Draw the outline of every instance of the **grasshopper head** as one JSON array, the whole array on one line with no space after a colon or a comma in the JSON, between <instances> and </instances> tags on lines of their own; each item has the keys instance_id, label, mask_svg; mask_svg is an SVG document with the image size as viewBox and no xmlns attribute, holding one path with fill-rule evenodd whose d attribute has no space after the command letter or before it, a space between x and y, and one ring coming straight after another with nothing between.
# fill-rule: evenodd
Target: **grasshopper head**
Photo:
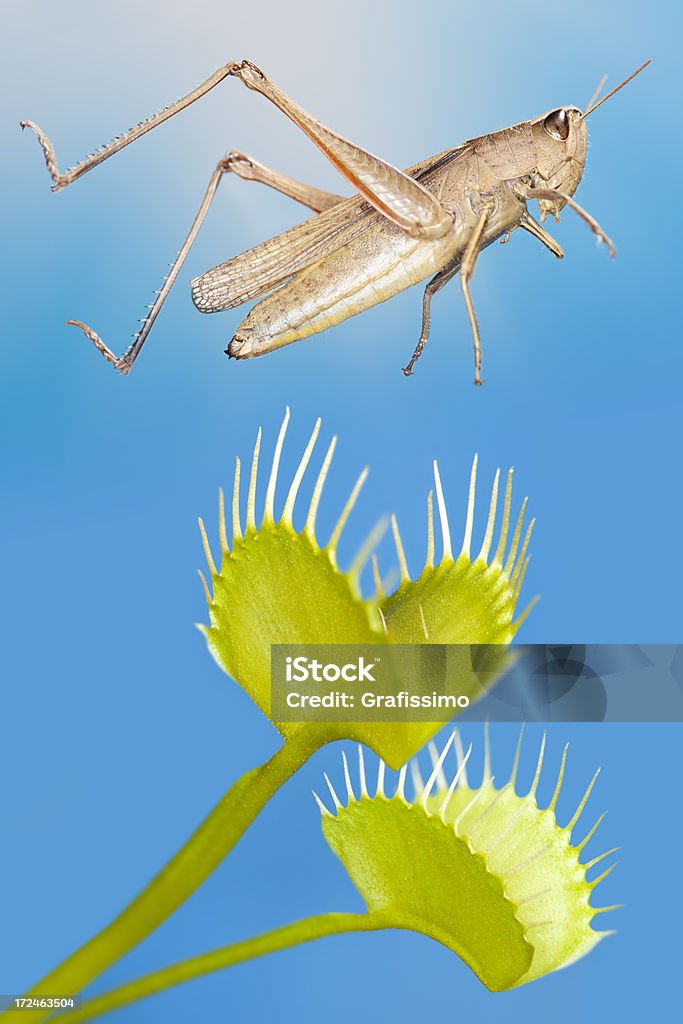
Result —
<instances>
[{"instance_id":1,"label":"grasshopper head","mask_svg":"<svg viewBox=\"0 0 683 1024\"><path fill-rule=\"evenodd\" d=\"M599 97L606 80L604 76L584 110L574 106L566 106L554 109L531 122L536 162L535 186L559 190L570 196L574 194L582 178L585 164L587 140L585 119L617 93L652 62L648 60L603 97ZM549 214L557 218L564 203L560 201L540 199L539 204L542 220Z\"/></svg>"},{"instance_id":2,"label":"grasshopper head","mask_svg":"<svg viewBox=\"0 0 683 1024\"><path fill-rule=\"evenodd\" d=\"M587 131L581 110L574 106L565 106L554 109L531 122L536 158L537 184L542 187L557 189L570 195L574 194L582 178L585 164L587 143ZM547 213L557 217L563 204L553 200L539 200L539 207L543 218Z\"/></svg>"}]
</instances>

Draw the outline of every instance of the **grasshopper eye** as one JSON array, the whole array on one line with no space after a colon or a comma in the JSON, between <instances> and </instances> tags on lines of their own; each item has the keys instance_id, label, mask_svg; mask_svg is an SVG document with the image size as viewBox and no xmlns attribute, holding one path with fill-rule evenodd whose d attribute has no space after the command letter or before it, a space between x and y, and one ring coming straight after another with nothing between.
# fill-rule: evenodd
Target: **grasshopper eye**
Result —
<instances>
[{"instance_id":1,"label":"grasshopper eye","mask_svg":"<svg viewBox=\"0 0 683 1024\"><path fill-rule=\"evenodd\" d=\"M562 141L566 141L569 134L569 120L565 109L561 108L547 115L543 123L544 130L553 138Z\"/></svg>"}]
</instances>

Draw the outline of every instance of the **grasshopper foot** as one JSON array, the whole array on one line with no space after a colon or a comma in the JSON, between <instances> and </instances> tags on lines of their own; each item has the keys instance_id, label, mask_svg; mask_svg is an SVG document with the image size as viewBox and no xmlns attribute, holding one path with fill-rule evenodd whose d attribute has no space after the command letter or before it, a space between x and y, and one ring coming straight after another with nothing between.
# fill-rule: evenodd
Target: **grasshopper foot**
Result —
<instances>
[{"instance_id":1,"label":"grasshopper foot","mask_svg":"<svg viewBox=\"0 0 683 1024\"><path fill-rule=\"evenodd\" d=\"M612 258L616 257L616 247L610 238L599 225L593 230L599 244L606 244L608 255Z\"/></svg>"},{"instance_id":2,"label":"grasshopper foot","mask_svg":"<svg viewBox=\"0 0 683 1024\"><path fill-rule=\"evenodd\" d=\"M419 341L411 358L407 366L401 369L405 377L409 377L413 375L413 370L416 363L420 357L426 345L427 337L422 336Z\"/></svg>"},{"instance_id":3,"label":"grasshopper foot","mask_svg":"<svg viewBox=\"0 0 683 1024\"><path fill-rule=\"evenodd\" d=\"M42 150L47 170L52 180L51 190L55 192L59 191L63 188L70 182L71 178L70 171L63 174L60 173L56 162L56 157L54 147L51 141L47 135L35 122L28 120L23 120L19 122L22 131L28 128L33 132Z\"/></svg>"},{"instance_id":4,"label":"grasshopper foot","mask_svg":"<svg viewBox=\"0 0 683 1024\"><path fill-rule=\"evenodd\" d=\"M131 368L131 363L125 354L121 357L117 357L102 340L97 333L81 322L76 320L69 320L65 324L78 327L94 345L104 358L108 362L119 372L124 375L129 375Z\"/></svg>"}]
</instances>

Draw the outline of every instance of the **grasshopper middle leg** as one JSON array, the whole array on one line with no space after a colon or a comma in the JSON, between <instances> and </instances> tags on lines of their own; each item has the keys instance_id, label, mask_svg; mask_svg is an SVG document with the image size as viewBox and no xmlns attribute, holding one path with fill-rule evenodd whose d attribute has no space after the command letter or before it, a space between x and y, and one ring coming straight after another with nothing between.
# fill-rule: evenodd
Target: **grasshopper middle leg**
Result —
<instances>
[{"instance_id":1,"label":"grasshopper middle leg","mask_svg":"<svg viewBox=\"0 0 683 1024\"><path fill-rule=\"evenodd\" d=\"M475 384L480 386L483 382L481 376L481 364L482 360L480 334L475 312L470 293L469 283L473 273L480 250L486 224L489 214L485 209L480 215L468 243L462 259L460 274L461 284L473 335L474 345L475 373Z\"/></svg>"},{"instance_id":2,"label":"grasshopper middle leg","mask_svg":"<svg viewBox=\"0 0 683 1024\"><path fill-rule=\"evenodd\" d=\"M474 339L475 361L475 383L479 386L482 382L480 374L481 366L481 349L479 329L469 289L469 282L473 272L480 249L487 220L489 215L487 210L483 210L474 228L462 257L458 256L447 266L430 280L424 291L422 322L420 338L409 363L403 370L404 376L410 376L427 343L430 327L431 301L434 295L450 281L460 271L461 283Z\"/></svg>"},{"instance_id":3,"label":"grasshopper middle leg","mask_svg":"<svg viewBox=\"0 0 683 1024\"><path fill-rule=\"evenodd\" d=\"M420 357L426 345L429 336L431 312L431 301L434 295L444 287L460 269L460 257L456 257L450 264L434 276L426 286L423 297L422 322L420 338L416 346L413 354L407 366L403 368L403 373L407 377L412 375L415 364Z\"/></svg>"},{"instance_id":4,"label":"grasshopper middle leg","mask_svg":"<svg viewBox=\"0 0 683 1024\"><path fill-rule=\"evenodd\" d=\"M556 240L526 211L520 219L519 226L538 239L555 257L560 259L564 257L564 251Z\"/></svg>"}]
</instances>

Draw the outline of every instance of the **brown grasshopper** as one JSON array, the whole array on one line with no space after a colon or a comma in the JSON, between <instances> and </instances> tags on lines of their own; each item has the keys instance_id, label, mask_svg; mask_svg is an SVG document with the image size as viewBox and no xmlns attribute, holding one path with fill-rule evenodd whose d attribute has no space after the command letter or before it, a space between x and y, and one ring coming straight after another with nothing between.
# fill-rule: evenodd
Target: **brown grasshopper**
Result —
<instances>
[{"instance_id":1,"label":"brown grasshopper","mask_svg":"<svg viewBox=\"0 0 683 1024\"><path fill-rule=\"evenodd\" d=\"M235 77L267 98L303 130L357 192L348 199L300 183L266 167L242 153L231 151L216 167L187 238L131 346L118 358L92 329L75 319L67 322L80 328L107 360L124 375L130 372L197 236L223 176L231 171L246 180L262 182L315 211L314 217L199 276L192 283L192 297L198 310L209 313L224 311L265 295L238 327L225 353L240 360L262 355L343 321L432 276L424 291L421 337L403 374L409 376L428 339L431 299L458 271L474 340L475 384L482 384L480 334L470 292L470 282L479 252L498 239L505 243L518 226L535 236L559 259L564 255L562 248L528 212L528 200L537 199L542 222L551 213L557 222L565 204L574 210L614 256L614 246L598 222L572 199L584 172L587 137L585 118L648 66L648 61L598 102L604 78L584 111L573 105L556 108L541 116L471 140L402 171L351 142L312 117L286 95L252 61L228 62L195 90L61 175L51 141L33 121L20 122L36 132L56 192L208 93L226 78Z\"/></svg>"}]
</instances>

